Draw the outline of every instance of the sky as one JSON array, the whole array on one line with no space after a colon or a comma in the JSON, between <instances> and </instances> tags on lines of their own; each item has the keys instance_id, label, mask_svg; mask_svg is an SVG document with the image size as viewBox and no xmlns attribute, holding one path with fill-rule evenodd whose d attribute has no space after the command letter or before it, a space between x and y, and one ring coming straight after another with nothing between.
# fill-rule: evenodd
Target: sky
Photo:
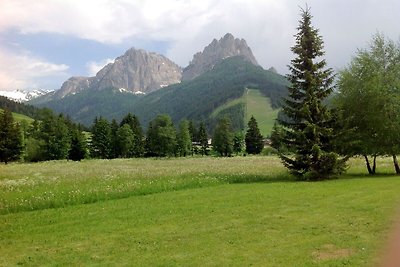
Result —
<instances>
[{"instance_id":1,"label":"sky","mask_svg":"<svg viewBox=\"0 0 400 267\"><path fill-rule=\"evenodd\" d=\"M329 67L337 71L347 66L358 49L366 48L373 35L379 32L396 42L400 40L400 17L398 13L400 9L400 1L396 0L286 0L83 0L0 0L0 90L29 89L59 89L64 81L73 76L94 76L96 72L132 47L162 54L169 58L182 67L187 66L195 53L203 50L214 38L219 39L229 32L236 37L245 39L253 52L260 65L266 69L273 66L280 74L288 73L287 65L294 56L290 50L294 43L294 37L300 16L300 7L310 6L313 17L312 25L319 29L325 43L326 59Z\"/></svg>"}]
</instances>

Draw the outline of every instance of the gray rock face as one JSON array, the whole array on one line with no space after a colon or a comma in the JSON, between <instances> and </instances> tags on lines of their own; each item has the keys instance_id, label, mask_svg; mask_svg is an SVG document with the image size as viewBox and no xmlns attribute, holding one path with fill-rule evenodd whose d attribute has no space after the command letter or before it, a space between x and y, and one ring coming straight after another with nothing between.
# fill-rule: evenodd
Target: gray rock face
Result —
<instances>
[{"instance_id":1,"label":"gray rock face","mask_svg":"<svg viewBox=\"0 0 400 267\"><path fill-rule=\"evenodd\" d=\"M143 50L138 50L131 48L122 56L116 58L114 62L107 65L98 72L95 77L72 77L63 84L60 90L57 90L56 97L61 98L66 95L89 89L96 90L100 90L108 88L114 88L118 89L122 88L133 93L148 93L169 85L181 82L182 73L182 69L172 61L161 55Z\"/></svg>"},{"instance_id":2,"label":"gray rock face","mask_svg":"<svg viewBox=\"0 0 400 267\"><path fill-rule=\"evenodd\" d=\"M213 66L222 60L229 57L236 56L241 56L253 64L258 66L258 64L251 50L244 39L235 38L232 34L228 33L218 41L215 39L206 47L204 48L203 52L199 52L194 55L193 59L187 67L183 71L182 80L185 81L190 80L213 68Z\"/></svg>"}]
</instances>

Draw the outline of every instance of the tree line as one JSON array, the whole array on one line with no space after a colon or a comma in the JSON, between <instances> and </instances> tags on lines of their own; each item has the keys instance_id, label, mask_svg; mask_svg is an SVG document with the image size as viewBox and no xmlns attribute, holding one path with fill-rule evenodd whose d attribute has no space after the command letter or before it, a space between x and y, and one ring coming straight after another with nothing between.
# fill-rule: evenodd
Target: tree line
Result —
<instances>
[{"instance_id":1,"label":"tree line","mask_svg":"<svg viewBox=\"0 0 400 267\"><path fill-rule=\"evenodd\" d=\"M245 150L251 154L259 154L263 147L263 138L259 130L256 120L252 117L249 122L249 128L245 136L241 133L233 133L230 120L226 117L220 120L212 137L212 145L209 144L209 137L205 123L201 122L198 126L192 121L182 120L176 129L169 115L159 115L150 122L145 135L138 118L129 113L118 124L116 120L109 121L101 117L96 117L89 132L62 115L56 115L50 110L42 113L42 120L34 120L30 125L14 122L11 111L5 110L0 114L0 161L5 163L21 159L28 162L65 159L74 160L81 160L85 158L111 159L116 158L151 157L185 157L191 155L198 154L203 156L215 153L221 156L230 156L234 153L239 154Z\"/></svg>"}]
</instances>

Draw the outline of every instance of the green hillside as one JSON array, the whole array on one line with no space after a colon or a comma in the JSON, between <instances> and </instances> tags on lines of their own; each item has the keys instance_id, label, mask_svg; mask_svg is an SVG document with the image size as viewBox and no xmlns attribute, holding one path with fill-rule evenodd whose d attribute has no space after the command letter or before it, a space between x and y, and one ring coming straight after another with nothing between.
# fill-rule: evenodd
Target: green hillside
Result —
<instances>
[{"instance_id":1,"label":"green hillside","mask_svg":"<svg viewBox=\"0 0 400 267\"><path fill-rule=\"evenodd\" d=\"M20 122L24 121L28 123L31 123L35 120L30 117L19 113L12 112L13 117L15 121ZM4 110L0 108L0 113L4 112L2 111Z\"/></svg>"},{"instance_id":2,"label":"green hillside","mask_svg":"<svg viewBox=\"0 0 400 267\"><path fill-rule=\"evenodd\" d=\"M280 109L277 108L273 109L271 103L270 99L266 97L258 90L249 89L245 91L246 107L245 114L245 118L246 124L250 120L251 116L254 116L258 123L258 125L263 136L267 136L270 135L276 118Z\"/></svg>"},{"instance_id":3,"label":"green hillside","mask_svg":"<svg viewBox=\"0 0 400 267\"><path fill-rule=\"evenodd\" d=\"M1 96L0 97L0 109L6 109L12 112L13 112L14 118L14 119L19 120L25 120L29 122L36 118L36 119L40 119L40 114L42 110L38 109L38 108L31 105L28 105L24 103L20 103L9 99L7 97Z\"/></svg>"},{"instance_id":4,"label":"green hillside","mask_svg":"<svg viewBox=\"0 0 400 267\"><path fill-rule=\"evenodd\" d=\"M258 125L263 136L267 136L270 135L273 126L276 118L280 109L277 108L273 109L271 103L270 99L264 96L259 90L255 89L246 89L242 97L230 101L220 106L213 111L210 116L211 119L219 118L226 115L234 119L233 124L236 128L239 124L235 119L239 116L243 120L244 128L252 115L255 117L258 123Z\"/></svg>"}]
</instances>

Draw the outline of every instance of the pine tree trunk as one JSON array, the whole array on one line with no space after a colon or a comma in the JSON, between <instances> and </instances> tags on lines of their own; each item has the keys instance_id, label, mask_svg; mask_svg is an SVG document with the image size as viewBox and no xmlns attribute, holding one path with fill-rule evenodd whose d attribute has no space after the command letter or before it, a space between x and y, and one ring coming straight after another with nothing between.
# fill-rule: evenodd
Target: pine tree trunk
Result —
<instances>
[{"instance_id":1,"label":"pine tree trunk","mask_svg":"<svg viewBox=\"0 0 400 267\"><path fill-rule=\"evenodd\" d=\"M397 160L397 156L395 155L393 155L393 161L397 176L398 175L400 175L400 168Z\"/></svg>"},{"instance_id":2,"label":"pine tree trunk","mask_svg":"<svg viewBox=\"0 0 400 267\"><path fill-rule=\"evenodd\" d=\"M366 161L366 166L369 174L372 175L373 173L370 165L369 160L367 156L368 155L364 155L364 157Z\"/></svg>"}]
</instances>

